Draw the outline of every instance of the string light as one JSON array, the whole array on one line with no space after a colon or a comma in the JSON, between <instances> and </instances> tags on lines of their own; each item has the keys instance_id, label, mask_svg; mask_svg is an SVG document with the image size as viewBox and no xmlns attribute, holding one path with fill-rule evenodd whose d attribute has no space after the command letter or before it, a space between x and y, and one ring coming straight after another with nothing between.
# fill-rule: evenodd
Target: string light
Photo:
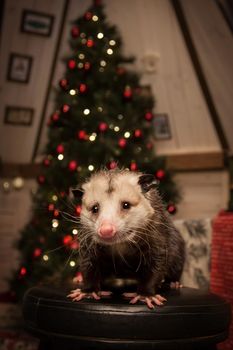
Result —
<instances>
[{"instance_id":1,"label":"string light","mask_svg":"<svg viewBox=\"0 0 233 350\"><path fill-rule=\"evenodd\" d=\"M73 235L77 235L78 234L78 230L77 229L73 229L72 232Z\"/></svg>"},{"instance_id":2,"label":"string light","mask_svg":"<svg viewBox=\"0 0 233 350\"><path fill-rule=\"evenodd\" d=\"M44 254L46 255L43 255L43 259L44 261L48 261L49 259L48 255Z\"/></svg>"},{"instance_id":3,"label":"string light","mask_svg":"<svg viewBox=\"0 0 233 350\"><path fill-rule=\"evenodd\" d=\"M114 46L116 44L115 40L110 40L109 43L109 45Z\"/></svg>"},{"instance_id":4,"label":"string light","mask_svg":"<svg viewBox=\"0 0 233 350\"><path fill-rule=\"evenodd\" d=\"M121 120L125 117L121 114L119 114L118 117L119 120Z\"/></svg>"},{"instance_id":5,"label":"string light","mask_svg":"<svg viewBox=\"0 0 233 350\"><path fill-rule=\"evenodd\" d=\"M97 15L93 15L92 20L96 22L97 20L98 22L98 18L99 19Z\"/></svg>"},{"instance_id":6,"label":"string light","mask_svg":"<svg viewBox=\"0 0 233 350\"><path fill-rule=\"evenodd\" d=\"M79 69L83 68L84 64L81 62L78 63L78 68L81 68Z\"/></svg>"},{"instance_id":7,"label":"string light","mask_svg":"<svg viewBox=\"0 0 233 350\"><path fill-rule=\"evenodd\" d=\"M113 53L113 51L110 47L108 50L107 48L107 53L108 55L112 55Z\"/></svg>"},{"instance_id":8,"label":"string light","mask_svg":"<svg viewBox=\"0 0 233 350\"><path fill-rule=\"evenodd\" d=\"M90 135L89 139L91 142L95 141L97 134L96 133L92 133L94 134Z\"/></svg>"},{"instance_id":9,"label":"string light","mask_svg":"<svg viewBox=\"0 0 233 350\"><path fill-rule=\"evenodd\" d=\"M101 60L100 62L100 66L105 67L107 63L105 62L107 61Z\"/></svg>"},{"instance_id":10,"label":"string light","mask_svg":"<svg viewBox=\"0 0 233 350\"><path fill-rule=\"evenodd\" d=\"M58 154L58 157L57 155L58 160L63 160L64 159L64 155L62 154Z\"/></svg>"},{"instance_id":11,"label":"string light","mask_svg":"<svg viewBox=\"0 0 233 350\"><path fill-rule=\"evenodd\" d=\"M80 58L78 59L84 59L85 57L86 56L82 53L80 53L78 57Z\"/></svg>"},{"instance_id":12,"label":"string light","mask_svg":"<svg viewBox=\"0 0 233 350\"><path fill-rule=\"evenodd\" d=\"M119 126L115 126L114 129L115 132L118 132L120 130Z\"/></svg>"},{"instance_id":13,"label":"string light","mask_svg":"<svg viewBox=\"0 0 233 350\"><path fill-rule=\"evenodd\" d=\"M69 91L70 96L71 94L73 97L76 93L76 90L72 89Z\"/></svg>"},{"instance_id":14,"label":"string light","mask_svg":"<svg viewBox=\"0 0 233 350\"><path fill-rule=\"evenodd\" d=\"M53 228L57 228L59 225L59 221L55 219L53 219L52 222L52 226Z\"/></svg>"},{"instance_id":15,"label":"string light","mask_svg":"<svg viewBox=\"0 0 233 350\"><path fill-rule=\"evenodd\" d=\"M74 267L76 265L75 261L71 260L73 261L69 261L71 262L69 263L71 267Z\"/></svg>"},{"instance_id":16,"label":"string light","mask_svg":"<svg viewBox=\"0 0 233 350\"><path fill-rule=\"evenodd\" d=\"M93 171L94 170L94 166L93 165L89 165L88 168L89 171Z\"/></svg>"},{"instance_id":17,"label":"string light","mask_svg":"<svg viewBox=\"0 0 233 350\"><path fill-rule=\"evenodd\" d=\"M103 111L103 108L99 106L97 109L100 113L101 112Z\"/></svg>"},{"instance_id":18,"label":"string light","mask_svg":"<svg viewBox=\"0 0 233 350\"><path fill-rule=\"evenodd\" d=\"M102 39L104 36L105 35L101 32L100 31L97 35L98 40L99 39Z\"/></svg>"},{"instance_id":19,"label":"string light","mask_svg":"<svg viewBox=\"0 0 233 350\"><path fill-rule=\"evenodd\" d=\"M124 137L127 138L131 137L130 136L130 131L129 133L128 131L124 133Z\"/></svg>"},{"instance_id":20,"label":"string light","mask_svg":"<svg viewBox=\"0 0 233 350\"><path fill-rule=\"evenodd\" d=\"M90 110L88 109L84 109L84 112L83 110L84 115L89 115L90 114Z\"/></svg>"},{"instance_id":21,"label":"string light","mask_svg":"<svg viewBox=\"0 0 233 350\"><path fill-rule=\"evenodd\" d=\"M57 195L53 195L52 198L52 199L55 203L58 199Z\"/></svg>"}]
</instances>

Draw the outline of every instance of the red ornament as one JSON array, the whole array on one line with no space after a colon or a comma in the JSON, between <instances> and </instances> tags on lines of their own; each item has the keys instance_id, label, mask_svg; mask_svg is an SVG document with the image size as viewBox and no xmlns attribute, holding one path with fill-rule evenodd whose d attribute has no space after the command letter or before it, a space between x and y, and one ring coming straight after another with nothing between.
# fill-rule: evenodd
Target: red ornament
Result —
<instances>
[{"instance_id":1,"label":"red ornament","mask_svg":"<svg viewBox=\"0 0 233 350\"><path fill-rule=\"evenodd\" d=\"M117 70L116 71L118 75L122 75L126 73L126 69L123 67L117 67Z\"/></svg>"},{"instance_id":2,"label":"red ornament","mask_svg":"<svg viewBox=\"0 0 233 350\"><path fill-rule=\"evenodd\" d=\"M148 142L146 146L148 150L151 150L153 147L153 145L150 141L149 144Z\"/></svg>"},{"instance_id":3,"label":"red ornament","mask_svg":"<svg viewBox=\"0 0 233 350\"><path fill-rule=\"evenodd\" d=\"M84 15L84 18L87 20L91 20L93 15L89 10L88 13L87 11Z\"/></svg>"},{"instance_id":4,"label":"red ornament","mask_svg":"<svg viewBox=\"0 0 233 350\"><path fill-rule=\"evenodd\" d=\"M165 176L165 171L162 169L160 169L156 171L155 176L158 180L163 180Z\"/></svg>"},{"instance_id":5,"label":"red ornament","mask_svg":"<svg viewBox=\"0 0 233 350\"><path fill-rule=\"evenodd\" d=\"M45 183L45 176L43 175L39 175L37 178L38 183L42 185L43 184Z\"/></svg>"},{"instance_id":6,"label":"red ornament","mask_svg":"<svg viewBox=\"0 0 233 350\"><path fill-rule=\"evenodd\" d=\"M76 68L76 61L74 59L70 59L68 62L68 68L73 70L74 69Z\"/></svg>"},{"instance_id":7,"label":"red ornament","mask_svg":"<svg viewBox=\"0 0 233 350\"><path fill-rule=\"evenodd\" d=\"M94 42L93 39L88 39L86 43L87 47L91 48L92 47L94 46Z\"/></svg>"},{"instance_id":8,"label":"red ornament","mask_svg":"<svg viewBox=\"0 0 233 350\"><path fill-rule=\"evenodd\" d=\"M117 168L117 162L113 161L112 161L108 164L108 168L110 169L114 169Z\"/></svg>"},{"instance_id":9,"label":"red ornament","mask_svg":"<svg viewBox=\"0 0 233 350\"><path fill-rule=\"evenodd\" d=\"M140 129L136 129L134 132L134 137L137 138L141 138L142 136L142 131Z\"/></svg>"},{"instance_id":10,"label":"red ornament","mask_svg":"<svg viewBox=\"0 0 233 350\"><path fill-rule=\"evenodd\" d=\"M73 237L70 235L65 235L63 238L63 244L66 245L70 245L71 241L72 243Z\"/></svg>"},{"instance_id":11,"label":"red ornament","mask_svg":"<svg viewBox=\"0 0 233 350\"><path fill-rule=\"evenodd\" d=\"M79 216L81 213L82 208L81 205L77 205L75 209L75 213Z\"/></svg>"},{"instance_id":12,"label":"red ornament","mask_svg":"<svg viewBox=\"0 0 233 350\"><path fill-rule=\"evenodd\" d=\"M108 124L104 122L101 122L98 127L99 129L99 131L104 132L108 129Z\"/></svg>"},{"instance_id":13,"label":"red ornament","mask_svg":"<svg viewBox=\"0 0 233 350\"><path fill-rule=\"evenodd\" d=\"M73 172L74 171L76 170L78 165L76 161L74 160L73 160L69 162L68 166L69 170Z\"/></svg>"},{"instance_id":14,"label":"red ornament","mask_svg":"<svg viewBox=\"0 0 233 350\"><path fill-rule=\"evenodd\" d=\"M125 89L123 93L124 98L128 100L132 98L132 89L128 86L126 87L125 88Z\"/></svg>"},{"instance_id":15,"label":"red ornament","mask_svg":"<svg viewBox=\"0 0 233 350\"><path fill-rule=\"evenodd\" d=\"M25 276L27 273L27 271L25 267L21 267L20 272L20 276Z\"/></svg>"},{"instance_id":16,"label":"red ornament","mask_svg":"<svg viewBox=\"0 0 233 350\"><path fill-rule=\"evenodd\" d=\"M53 216L57 218L58 217L60 216L60 213L58 209L55 209L53 213Z\"/></svg>"},{"instance_id":17,"label":"red ornament","mask_svg":"<svg viewBox=\"0 0 233 350\"><path fill-rule=\"evenodd\" d=\"M51 164L51 163L50 159L46 158L43 160L43 165L47 167Z\"/></svg>"},{"instance_id":18,"label":"red ornament","mask_svg":"<svg viewBox=\"0 0 233 350\"><path fill-rule=\"evenodd\" d=\"M71 28L71 34L73 38L77 38L79 36L80 30L79 32L79 27L75 25Z\"/></svg>"},{"instance_id":19,"label":"red ornament","mask_svg":"<svg viewBox=\"0 0 233 350\"><path fill-rule=\"evenodd\" d=\"M147 121L151 121L153 119L153 115L152 112L146 112L144 116L144 117Z\"/></svg>"},{"instance_id":20,"label":"red ornament","mask_svg":"<svg viewBox=\"0 0 233 350\"><path fill-rule=\"evenodd\" d=\"M33 255L35 258L40 256L42 252L43 251L39 248L35 248L34 253L33 251Z\"/></svg>"},{"instance_id":21,"label":"red ornament","mask_svg":"<svg viewBox=\"0 0 233 350\"><path fill-rule=\"evenodd\" d=\"M64 146L61 144L59 144L56 148L56 152L59 154L63 154L64 152Z\"/></svg>"},{"instance_id":22,"label":"red ornament","mask_svg":"<svg viewBox=\"0 0 233 350\"><path fill-rule=\"evenodd\" d=\"M55 207L53 203L50 203L48 206L48 211L54 211Z\"/></svg>"},{"instance_id":23,"label":"red ornament","mask_svg":"<svg viewBox=\"0 0 233 350\"><path fill-rule=\"evenodd\" d=\"M67 113L70 109L70 106L68 104L64 104L62 107L62 111L63 113Z\"/></svg>"},{"instance_id":24,"label":"red ornament","mask_svg":"<svg viewBox=\"0 0 233 350\"><path fill-rule=\"evenodd\" d=\"M68 85L68 80L66 79L61 79L59 82L60 87L64 89L67 89Z\"/></svg>"},{"instance_id":25,"label":"red ornament","mask_svg":"<svg viewBox=\"0 0 233 350\"><path fill-rule=\"evenodd\" d=\"M79 86L79 92L82 93L82 94L87 92L87 85L83 83L82 82Z\"/></svg>"},{"instance_id":26,"label":"red ornament","mask_svg":"<svg viewBox=\"0 0 233 350\"><path fill-rule=\"evenodd\" d=\"M90 62L85 62L84 65L84 70L88 71L89 69L90 71L91 66Z\"/></svg>"},{"instance_id":27,"label":"red ornament","mask_svg":"<svg viewBox=\"0 0 233 350\"><path fill-rule=\"evenodd\" d=\"M136 171L138 168L136 162L132 162L130 165L130 170L132 171Z\"/></svg>"},{"instance_id":28,"label":"red ornament","mask_svg":"<svg viewBox=\"0 0 233 350\"><path fill-rule=\"evenodd\" d=\"M72 241L70 247L70 248L75 250L79 249L80 245L78 241L76 239Z\"/></svg>"},{"instance_id":29,"label":"red ornament","mask_svg":"<svg viewBox=\"0 0 233 350\"><path fill-rule=\"evenodd\" d=\"M175 214L177 210L175 206L175 205L170 203L167 207L167 211L171 214Z\"/></svg>"},{"instance_id":30,"label":"red ornament","mask_svg":"<svg viewBox=\"0 0 233 350\"><path fill-rule=\"evenodd\" d=\"M53 122L57 122L59 119L59 112L56 112L52 114L51 119Z\"/></svg>"},{"instance_id":31,"label":"red ornament","mask_svg":"<svg viewBox=\"0 0 233 350\"><path fill-rule=\"evenodd\" d=\"M77 138L80 140L86 140L87 139L87 135L85 130L81 130L77 132Z\"/></svg>"},{"instance_id":32,"label":"red ornament","mask_svg":"<svg viewBox=\"0 0 233 350\"><path fill-rule=\"evenodd\" d=\"M122 148L124 148L126 146L127 142L125 138L120 138L118 142L118 145Z\"/></svg>"}]
</instances>

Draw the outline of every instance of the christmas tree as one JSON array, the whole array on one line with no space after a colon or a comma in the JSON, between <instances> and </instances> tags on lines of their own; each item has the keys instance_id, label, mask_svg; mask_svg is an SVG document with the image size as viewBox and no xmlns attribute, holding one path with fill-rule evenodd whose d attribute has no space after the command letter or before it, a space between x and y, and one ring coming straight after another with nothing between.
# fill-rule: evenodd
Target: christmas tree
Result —
<instances>
[{"instance_id":1,"label":"christmas tree","mask_svg":"<svg viewBox=\"0 0 233 350\"><path fill-rule=\"evenodd\" d=\"M55 110L48 122L48 138L41 173L38 177L38 189L33 199L32 217L21 233L21 237L17 244L21 256L19 270L15 272L11 282L12 288L20 297L28 287L47 281L65 281L79 278L78 253L79 248L78 233L78 219L81 209L80 203L70 202L69 195L70 189L76 187L94 171L104 167L111 169L117 167L125 167L132 171L138 170L154 175L158 182L158 188L170 213L175 213L175 204L178 199L178 193L170 172L165 167L165 159L155 156L154 149L152 122L155 117L153 113L154 100L150 93L145 95L140 84L140 78L138 74L129 68L133 61L132 57L124 57L122 53L122 40L115 26L108 24L104 12L104 6L99 1L95 1L83 16L79 18L72 24L70 38L71 55L65 59L66 71L59 83L56 95Z\"/></svg>"}]
</instances>

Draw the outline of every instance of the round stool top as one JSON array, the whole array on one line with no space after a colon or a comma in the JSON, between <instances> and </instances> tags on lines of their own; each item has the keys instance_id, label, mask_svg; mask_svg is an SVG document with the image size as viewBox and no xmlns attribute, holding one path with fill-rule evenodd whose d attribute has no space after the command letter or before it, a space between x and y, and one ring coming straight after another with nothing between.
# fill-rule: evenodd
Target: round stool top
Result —
<instances>
[{"instance_id":1,"label":"round stool top","mask_svg":"<svg viewBox=\"0 0 233 350\"><path fill-rule=\"evenodd\" d=\"M163 344L163 349L169 349L169 344L176 342L184 344L201 344L216 343L226 339L230 321L230 305L225 300L214 294L191 288L182 288L178 290L168 290L161 294L167 298L167 302L162 306L158 306L151 310L143 303L132 305L120 295L104 298L99 301L88 299L77 302L73 302L65 296L69 293L62 289L54 289L50 287L34 287L27 292L24 298L23 310L26 327L40 338L40 335L71 341L74 343L81 344L83 348L95 344L94 348L103 348L103 343L109 349L142 349L142 345L146 349L149 343L148 349L159 349L159 344Z\"/></svg>"}]
</instances>

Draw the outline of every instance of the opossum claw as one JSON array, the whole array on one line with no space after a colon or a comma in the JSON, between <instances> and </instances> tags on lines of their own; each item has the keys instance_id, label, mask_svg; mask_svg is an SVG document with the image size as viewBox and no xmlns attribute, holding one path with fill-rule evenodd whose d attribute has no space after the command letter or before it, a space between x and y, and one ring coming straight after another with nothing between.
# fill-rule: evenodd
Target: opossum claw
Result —
<instances>
[{"instance_id":1,"label":"opossum claw","mask_svg":"<svg viewBox=\"0 0 233 350\"><path fill-rule=\"evenodd\" d=\"M72 301L79 301L85 298L90 299L88 298L92 298L96 300L100 300L102 296L103 297L107 297L111 295L113 293L109 291L101 291L97 293L98 292L85 293L87 292L82 292L80 288L71 291L71 292L67 297L72 299Z\"/></svg>"},{"instance_id":2,"label":"opossum claw","mask_svg":"<svg viewBox=\"0 0 233 350\"><path fill-rule=\"evenodd\" d=\"M178 289L183 287L182 283L181 285L179 281L174 281L176 282L171 282L170 284L170 288L173 289Z\"/></svg>"},{"instance_id":3,"label":"opossum claw","mask_svg":"<svg viewBox=\"0 0 233 350\"><path fill-rule=\"evenodd\" d=\"M162 306L165 301L167 301L166 298L162 297L161 295L157 294L153 296L147 296L139 295L135 295L135 293L130 293L124 293L124 296L129 297L130 294L132 295L133 294L133 298L130 300L130 304L135 304L139 301L146 303L146 306L147 304L148 308L152 309L156 306L154 305Z\"/></svg>"}]
</instances>

